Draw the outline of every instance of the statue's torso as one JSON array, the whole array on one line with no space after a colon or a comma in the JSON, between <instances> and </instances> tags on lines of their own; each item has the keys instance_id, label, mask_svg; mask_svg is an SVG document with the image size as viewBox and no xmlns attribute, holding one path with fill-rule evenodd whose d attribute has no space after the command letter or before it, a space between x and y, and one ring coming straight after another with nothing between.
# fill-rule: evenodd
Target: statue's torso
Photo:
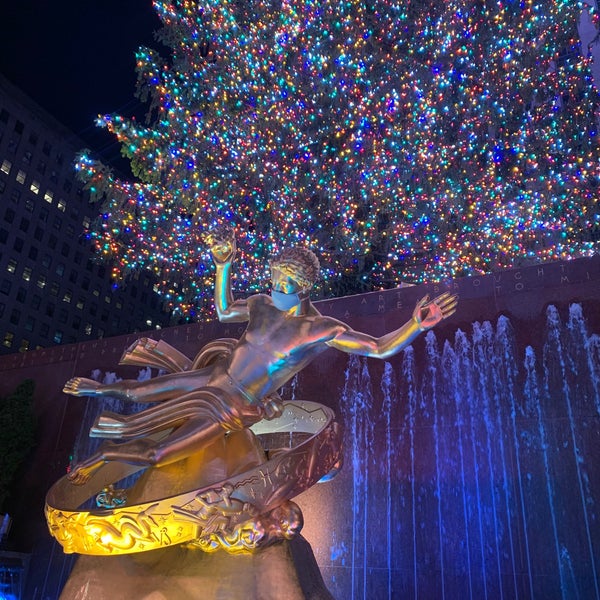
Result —
<instances>
[{"instance_id":1,"label":"statue's torso","mask_svg":"<svg viewBox=\"0 0 600 600\"><path fill-rule=\"evenodd\" d=\"M229 374L254 397L261 398L282 386L327 348L326 342L336 335L342 324L335 320L321 315L315 310L308 315L292 316L281 311L274 307L269 296L257 295L249 298L249 319L247 328L229 358L228 367Z\"/></svg>"}]
</instances>

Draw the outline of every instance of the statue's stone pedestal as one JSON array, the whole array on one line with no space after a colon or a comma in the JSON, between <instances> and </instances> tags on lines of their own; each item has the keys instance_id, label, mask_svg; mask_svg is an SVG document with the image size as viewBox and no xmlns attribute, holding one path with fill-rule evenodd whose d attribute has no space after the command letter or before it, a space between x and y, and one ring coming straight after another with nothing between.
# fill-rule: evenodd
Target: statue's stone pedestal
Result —
<instances>
[{"instance_id":1,"label":"statue's stone pedestal","mask_svg":"<svg viewBox=\"0 0 600 600\"><path fill-rule=\"evenodd\" d=\"M209 554L199 550L177 546L145 553L108 557L80 556L60 596L60 600L192 600L196 599L259 600L334 600L325 586L310 545L299 535L294 540L276 544L252 554L232 555L222 550Z\"/></svg>"}]
</instances>

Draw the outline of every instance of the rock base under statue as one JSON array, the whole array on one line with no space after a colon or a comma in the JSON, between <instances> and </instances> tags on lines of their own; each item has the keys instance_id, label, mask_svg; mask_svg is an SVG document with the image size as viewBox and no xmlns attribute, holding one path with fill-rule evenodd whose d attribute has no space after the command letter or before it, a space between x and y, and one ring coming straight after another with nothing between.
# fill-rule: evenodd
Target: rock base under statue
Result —
<instances>
[{"instance_id":1,"label":"rock base under statue","mask_svg":"<svg viewBox=\"0 0 600 600\"><path fill-rule=\"evenodd\" d=\"M60 596L60 600L208 600L215 599L306 600L334 600L324 584L310 545L301 535L294 539L270 546L253 554L233 555L220 551L209 553L196 549L177 546L145 553L110 557L80 556Z\"/></svg>"}]
</instances>

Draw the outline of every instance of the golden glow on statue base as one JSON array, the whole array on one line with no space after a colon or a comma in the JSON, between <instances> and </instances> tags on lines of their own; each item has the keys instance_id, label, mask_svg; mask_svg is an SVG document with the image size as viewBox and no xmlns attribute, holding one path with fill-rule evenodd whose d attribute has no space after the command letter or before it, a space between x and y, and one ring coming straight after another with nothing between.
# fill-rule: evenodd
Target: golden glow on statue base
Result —
<instances>
[{"instance_id":1,"label":"golden glow on statue base","mask_svg":"<svg viewBox=\"0 0 600 600\"><path fill-rule=\"evenodd\" d=\"M215 462L222 462L230 456L235 460L225 470L240 462L240 448L247 453L243 464L253 466L222 481L166 497L132 503L137 486L148 492L170 489L183 472L185 483L198 474L193 457L179 464L148 470L149 479L133 487L126 504L115 508L86 510L79 507L98 494L104 506L123 501L123 492L110 486L141 469L120 463L106 463L84 486L74 486L65 476L50 489L46 501L46 515L50 531L68 553L107 555L141 552L187 542L207 552L223 548L231 553L249 552L278 540L292 538L302 528L302 517L299 507L289 500L335 469L340 459L340 432L330 409L312 402L285 403L282 416L269 422L263 421L253 427L253 432L233 432L195 458L201 466L201 478L209 477ZM251 445L255 434L265 452L261 463L260 447ZM283 447L283 439L291 445Z\"/></svg>"}]
</instances>

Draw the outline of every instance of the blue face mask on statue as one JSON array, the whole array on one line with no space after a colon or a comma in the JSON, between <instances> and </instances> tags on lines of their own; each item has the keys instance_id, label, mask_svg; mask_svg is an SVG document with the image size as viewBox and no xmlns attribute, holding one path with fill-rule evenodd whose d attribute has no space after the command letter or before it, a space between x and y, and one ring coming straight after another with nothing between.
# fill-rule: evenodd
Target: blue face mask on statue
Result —
<instances>
[{"instance_id":1,"label":"blue face mask on statue","mask_svg":"<svg viewBox=\"0 0 600 600\"><path fill-rule=\"evenodd\" d=\"M300 304L301 300L300 295L297 293L288 294L274 290L271 290L271 296L273 303L277 309L283 311L287 311L291 309Z\"/></svg>"}]
</instances>

